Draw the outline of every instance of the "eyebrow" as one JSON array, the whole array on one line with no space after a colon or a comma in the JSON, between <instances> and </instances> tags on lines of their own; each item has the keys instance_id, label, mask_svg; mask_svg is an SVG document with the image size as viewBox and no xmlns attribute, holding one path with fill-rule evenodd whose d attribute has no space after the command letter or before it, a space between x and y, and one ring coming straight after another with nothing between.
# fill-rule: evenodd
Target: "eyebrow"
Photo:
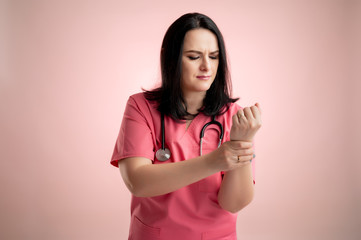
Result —
<instances>
[{"instance_id":1,"label":"eyebrow","mask_svg":"<svg viewBox=\"0 0 361 240\"><path fill-rule=\"evenodd\" d=\"M184 53L193 53L202 54L202 52L201 51L193 50L186 50L188 51L184 51ZM217 50L210 53L211 54L219 53L219 50Z\"/></svg>"}]
</instances>

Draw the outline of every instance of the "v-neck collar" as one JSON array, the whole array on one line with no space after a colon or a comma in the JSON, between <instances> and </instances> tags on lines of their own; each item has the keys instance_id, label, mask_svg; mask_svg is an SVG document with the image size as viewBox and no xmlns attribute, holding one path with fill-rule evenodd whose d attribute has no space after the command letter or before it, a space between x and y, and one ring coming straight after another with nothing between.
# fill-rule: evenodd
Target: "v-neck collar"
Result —
<instances>
[{"instance_id":1,"label":"v-neck collar","mask_svg":"<svg viewBox=\"0 0 361 240\"><path fill-rule=\"evenodd\" d=\"M202 113L197 114L194 118L193 118L188 127L187 129L186 126L186 122L181 125L185 124L184 128L184 132L181 137L180 139L184 138L187 134L188 135L192 134L194 130L197 126L197 125L201 118L202 120L202 116L199 115L202 115Z\"/></svg>"},{"instance_id":2,"label":"v-neck collar","mask_svg":"<svg viewBox=\"0 0 361 240\"><path fill-rule=\"evenodd\" d=\"M192 116L194 116L193 119L190 119L190 122L188 126L187 125L187 120L185 120L186 127L185 132L187 131L192 124L195 119L197 118L200 113L200 112L194 115Z\"/></svg>"}]
</instances>

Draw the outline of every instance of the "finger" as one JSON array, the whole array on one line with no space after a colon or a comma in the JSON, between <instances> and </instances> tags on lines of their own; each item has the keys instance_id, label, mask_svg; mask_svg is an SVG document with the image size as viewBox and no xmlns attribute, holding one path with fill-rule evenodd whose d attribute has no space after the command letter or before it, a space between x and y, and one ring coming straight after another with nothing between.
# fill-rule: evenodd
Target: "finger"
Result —
<instances>
[{"instance_id":1,"label":"finger","mask_svg":"<svg viewBox=\"0 0 361 240\"><path fill-rule=\"evenodd\" d=\"M250 162L254 157L253 158L254 154L251 155L243 155L243 156L241 155L237 157L238 162Z\"/></svg>"},{"instance_id":2,"label":"finger","mask_svg":"<svg viewBox=\"0 0 361 240\"><path fill-rule=\"evenodd\" d=\"M237 167L241 167L251 163L249 160L247 161L241 161L237 163Z\"/></svg>"},{"instance_id":3,"label":"finger","mask_svg":"<svg viewBox=\"0 0 361 240\"><path fill-rule=\"evenodd\" d=\"M245 119L244 113L242 108L238 110L237 113L237 114L239 121L243 119Z\"/></svg>"},{"instance_id":4,"label":"finger","mask_svg":"<svg viewBox=\"0 0 361 240\"><path fill-rule=\"evenodd\" d=\"M252 148L253 144L254 143L247 141L243 141L233 140L231 141L230 142L230 143L233 149L239 149L237 150L246 149Z\"/></svg>"},{"instance_id":5,"label":"finger","mask_svg":"<svg viewBox=\"0 0 361 240\"><path fill-rule=\"evenodd\" d=\"M254 117L256 119L259 121L261 120L261 114L257 106L251 106L251 110Z\"/></svg>"},{"instance_id":6,"label":"finger","mask_svg":"<svg viewBox=\"0 0 361 240\"><path fill-rule=\"evenodd\" d=\"M254 117L252 112L250 108L249 107L245 107L247 108L244 108L244 113L246 118L249 119L253 119Z\"/></svg>"},{"instance_id":7,"label":"finger","mask_svg":"<svg viewBox=\"0 0 361 240\"><path fill-rule=\"evenodd\" d=\"M239 156L249 156L247 155L252 156L254 153L254 148L252 147L248 147L250 148L244 148L237 150L236 154Z\"/></svg>"},{"instance_id":8,"label":"finger","mask_svg":"<svg viewBox=\"0 0 361 240\"><path fill-rule=\"evenodd\" d=\"M238 112L232 116L232 124L235 125L239 123L239 121Z\"/></svg>"},{"instance_id":9,"label":"finger","mask_svg":"<svg viewBox=\"0 0 361 240\"><path fill-rule=\"evenodd\" d=\"M239 155L250 155L250 156L254 155L254 148L252 147L248 148L246 148L241 150L241 154Z\"/></svg>"},{"instance_id":10,"label":"finger","mask_svg":"<svg viewBox=\"0 0 361 240\"><path fill-rule=\"evenodd\" d=\"M260 107L260 104L258 102L254 105L258 107L260 114L262 114L262 111Z\"/></svg>"}]
</instances>

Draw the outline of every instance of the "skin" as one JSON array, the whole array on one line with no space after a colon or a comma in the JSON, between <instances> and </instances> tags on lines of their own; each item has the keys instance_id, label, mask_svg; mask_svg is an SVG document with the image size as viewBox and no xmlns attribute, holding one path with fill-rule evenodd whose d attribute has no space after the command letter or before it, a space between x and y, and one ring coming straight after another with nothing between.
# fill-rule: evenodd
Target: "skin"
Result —
<instances>
[{"instance_id":1,"label":"skin","mask_svg":"<svg viewBox=\"0 0 361 240\"><path fill-rule=\"evenodd\" d=\"M233 124L231 130L231 141L225 142L217 149L208 154L180 162L161 164L153 164L150 159L139 157L125 158L118 163L122 177L127 187L135 196L142 197L156 196L168 193L198 181L220 171L226 171L218 195L218 201L221 207L230 212L237 212L250 203L253 198L254 190L250 161L254 153L252 146L252 141L261 124L261 114L260 107L257 103L253 106L240 109L232 118ZM204 97L215 78L219 62L218 57L218 45L216 36L207 29L196 29L188 32L185 37L182 59L182 73L181 86L189 114L194 114L202 106ZM186 128L190 125L191 119L186 122Z\"/></svg>"},{"instance_id":2,"label":"skin","mask_svg":"<svg viewBox=\"0 0 361 240\"><path fill-rule=\"evenodd\" d=\"M207 90L209 89L215 78L219 63L218 55L219 51L217 39L213 33L205 29L195 29L187 32L184 40L182 60L182 71L181 86L188 110L193 114L198 112L197 110L202 106L202 102Z\"/></svg>"},{"instance_id":3,"label":"skin","mask_svg":"<svg viewBox=\"0 0 361 240\"><path fill-rule=\"evenodd\" d=\"M218 201L221 207L233 213L238 212L252 201L254 194L254 187L252 173L251 163L247 160L243 162L241 167L227 171L225 174L221 184L220 190L218 194ZM253 140L256 133L261 126L261 111L259 103L256 103L255 105L241 109L232 117L232 124L230 136L232 142L251 143ZM253 153L251 149L246 149Z\"/></svg>"},{"instance_id":4,"label":"skin","mask_svg":"<svg viewBox=\"0 0 361 240\"><path fill-rule=\"evenodd\" d=\"M219 51L217 38L211 31L204 29L195 29L187 32L184 40L182 60L182 74L181 85L183 96L187 105L187 109L189 113L194 114L198 112L198 109L202 107L203 102L206 92L210 87L214 80L216 75L219 63L218 54L219 56ZM186 129L188 128L192 120L186 120Z\"/></svg>"}]
</instances>

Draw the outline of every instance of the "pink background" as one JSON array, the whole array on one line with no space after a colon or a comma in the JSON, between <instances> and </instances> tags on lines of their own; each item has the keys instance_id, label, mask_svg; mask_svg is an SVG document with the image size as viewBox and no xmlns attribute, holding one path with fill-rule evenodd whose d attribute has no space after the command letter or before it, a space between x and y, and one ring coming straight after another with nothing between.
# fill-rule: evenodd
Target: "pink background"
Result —
<instances>
[{"instance_id":1,"label":"pink background","mask_svg":"<svg viewBox=\"0 0 361 240\"><path fill-rule=\"evenodd\" d=\"M109 163L128 96L139 91L141 87L150 88L158 81L160 44L167 28L176 18L187 12L199 11L213 18L224 34L230 60L235 96L241 97L239 104L244 107L259 102L263 111L263 125L257 136L256 196L251 204L239 213L238 226L238 239L264 240L283 239L361 239L361 218L360 109L360 83L361 1L344 0L272 1L189 1L114 1L62 1L0 1L0 188L0 239L72 240L85 239L126 239L128 231L130 195L122 181L119 171Z\"/></svg>"}]
</instances>

